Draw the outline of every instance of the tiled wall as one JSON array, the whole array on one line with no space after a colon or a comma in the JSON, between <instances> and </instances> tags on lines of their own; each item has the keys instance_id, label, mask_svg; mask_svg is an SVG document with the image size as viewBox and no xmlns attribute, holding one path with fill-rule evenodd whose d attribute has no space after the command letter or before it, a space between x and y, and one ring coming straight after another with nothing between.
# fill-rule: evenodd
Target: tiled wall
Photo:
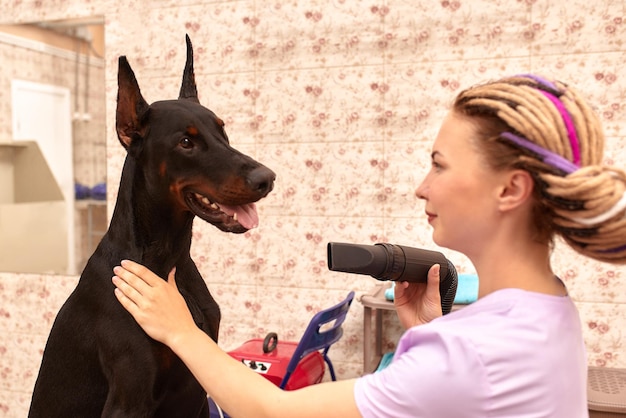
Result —
<instances>
[{"instance_id":1,"label":"tiled wall","mask_svg":"<svg viewBox=\"0 0 626 418\"><path fill-rule=\"evenodd\" d=\"M326 267L326 242L337 241L368 243L383 241L433 248L422 205L412 194L429 165L430 145L449 102L461 88L492 77L536 71L575 84L597 107L607 130L606 163L626 166L626 82L622 69L626 56L626 14L621 0L555 2L546 0L489 0L429 1L403 0L233 1L165 0L158 2L58 0L48 2L2 0L3 20L33 20L106 14L107 155L110 205L114 201L124 153L113 131L116 90L116 64L118 55L127 55L148 102L177 96L184 59L184 33L188 33L195 45L196 75L201 101L224 119L233 145L264 162L279 175L273 193L259 204L261 227L242 236L230 236L197 221L192 254L223 310L220 344L227 349L272 330L285 339L297 339L314 311L336 302L352 288L361 294L375 285L373 278L329 272ZM57 309L74 286L76 277L0 274L0 415L24 417L49 327ZM580 309L591 365L626 367L626 269L584 259L560 245L554 253L554 264ZM332 354L340 378L359 375L362 361L362 309L356 301L346 324L346 335ZM399 332L392 316L387 316L386 348L392 349ZM473 272L467 260L458 254L443 250L462 272Z\"/></svg>"}]
</instances>

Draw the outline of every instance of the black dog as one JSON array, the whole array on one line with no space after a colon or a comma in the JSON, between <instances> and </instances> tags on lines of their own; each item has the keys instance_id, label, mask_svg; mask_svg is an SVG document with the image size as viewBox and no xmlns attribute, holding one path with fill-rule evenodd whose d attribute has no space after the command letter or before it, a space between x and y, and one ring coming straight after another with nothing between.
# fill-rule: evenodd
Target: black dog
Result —
<instances>
[{"instance_id":1,"label":"black dog","mask_svg":"<svg viewBox=\"0 0 626 418\"><path fill-rule=\"evenodd\" d=\"M113 267L125 258L136 260L164 278L174 265L177 269L177 283L199 327L217 341L220 316L219 307L209 292L190 255L193 218L197 216L226 232L241 233L256 225L257 219L253 202L265 197L272 189L275 175L271 170L231 147L222 120L211 111L199 104L193 70L193 53L191 43L187 36L187 58L179 99L162 101L148 105L142 96L134 74L125 57L119 59L117 112L116 123L118 138L127 151L116 204L109 229L85 267L77 286L57 315L47 343L31 403L29 417L87 418L92 417L207 417L208 413L206 394L180 359L167 347L149 338L115 298L111 281Z\"/></svg>"}]
</instances>

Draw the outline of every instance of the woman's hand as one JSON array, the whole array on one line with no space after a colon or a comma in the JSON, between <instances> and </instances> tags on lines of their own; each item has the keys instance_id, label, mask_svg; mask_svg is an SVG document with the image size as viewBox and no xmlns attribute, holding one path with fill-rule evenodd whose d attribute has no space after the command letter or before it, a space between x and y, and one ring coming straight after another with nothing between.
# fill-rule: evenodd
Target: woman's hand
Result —
<instances>
[{"instance_id":1,"label":"woman's hand","mask_svg":"<svg viewBox=\"0 0 626 418\"><path fill-rule=\"evenodd\" d=\"M115 292L116 297L123 306L134 318L149 336L171 347L175 343L176 339L197 328L185 301L179 292L175 280L175 268L168 274L168 281L163 280L146 267L129 260L122 260L121 265L114 268L115 276L111 279L116 287Z\"/></svg>"},{"instance_id":2,"label":"woman's hand","mask_svg":"<svg viewBox=\"0 0 626 418\"><path fill-rule=\"evenodd\" d=\"M394 302L399 320L406 329L429 322L433 319L442 316L441 298L439 290L440 278L440 264L434 264L429 270L427 279L427 283L396 282L394 290Z\"/></svg>"}]
</instances>

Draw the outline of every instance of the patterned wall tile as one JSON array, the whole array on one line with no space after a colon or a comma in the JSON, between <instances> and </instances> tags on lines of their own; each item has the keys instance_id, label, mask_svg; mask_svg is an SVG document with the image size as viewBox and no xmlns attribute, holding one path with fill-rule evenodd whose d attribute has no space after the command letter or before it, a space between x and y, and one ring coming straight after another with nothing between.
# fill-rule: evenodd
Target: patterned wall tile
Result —
<instances>
[{"instance_id":1,"label":"patterned wall tile","mask_svg":"<svg viewBox=\"0 0 626 418\"><path fill-rule=\"evenodd\" d=\"M565 3L541 0L532 5L531 23L529 28L533 43L533 52L539 55L548 55L569 53L574 54L619 51L623 50L626 33L626 22L624 18L623 2L619 0L612 0L592 3L584 0L576 0Z\"/></svg>"},{"instance_id":2,"label":"patterned wall tile","mask_svg":"<svg viewBox=\"0 0 626 418\"><path fill-rule=\"evenodd\" d=\"M385 15L385 32L381 40L386 58L391 62L398 63L416 60L427 63L442 61L472 60L482 58L522 57L528 56L530 49L530 39L526 34L529 29L530 6L524 1L463 1L413 2L409 0L387 2L386 6L378 8L380 13ZM501 20L501 16L506 16L506 21Z\"/></svg>"},{"instance_id":3,"label":"patterned wall tile","mask_svg":"<svg viewBox=\"0 0 626 418\"><path fill-rule=\"evenodd\" d=\"M331 2L319 0L304 2L288 1L269 3L257 3L255 18L255 50L257 66L264 71L273 70L360 66L381 64L383 59L382 55L370 53L377 50L383 36L382 32L384 15L381 7L370 5L362 1L346 1Z\"/></svg>"},{"instance_id":4,"label":"patterned wall tile","mask_svg":"<svg viewBox=\"0 0 626 418\"><path fill-rule=\"evenodd\" d=\"M589 364L600 367L623 367L626 348L624 345L624 338L626 331L626 304L577 302L583 327L583 334L587 348Z\"/></svg>"}]
</instances>

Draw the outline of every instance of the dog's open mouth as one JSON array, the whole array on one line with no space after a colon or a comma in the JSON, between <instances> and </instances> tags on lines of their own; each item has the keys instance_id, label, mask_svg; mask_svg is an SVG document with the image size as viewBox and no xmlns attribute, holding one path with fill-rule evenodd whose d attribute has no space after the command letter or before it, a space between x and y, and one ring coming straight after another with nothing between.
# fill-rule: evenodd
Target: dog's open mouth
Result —
<instances>
[{"instance_id":1,"label":"dog's open mouth","mask_svg":"<svg viewBox=\"0 0 626 418\"><path fill-rule=\"evenodd\" d=\"M259 219L256 209L256 205L253 203L231 206L213 202L207 197L195 192L185 193L185 199L190 209L195 215L219 228L229 232L241 233L258 226Z\"/></svg>"}]
</instances>

